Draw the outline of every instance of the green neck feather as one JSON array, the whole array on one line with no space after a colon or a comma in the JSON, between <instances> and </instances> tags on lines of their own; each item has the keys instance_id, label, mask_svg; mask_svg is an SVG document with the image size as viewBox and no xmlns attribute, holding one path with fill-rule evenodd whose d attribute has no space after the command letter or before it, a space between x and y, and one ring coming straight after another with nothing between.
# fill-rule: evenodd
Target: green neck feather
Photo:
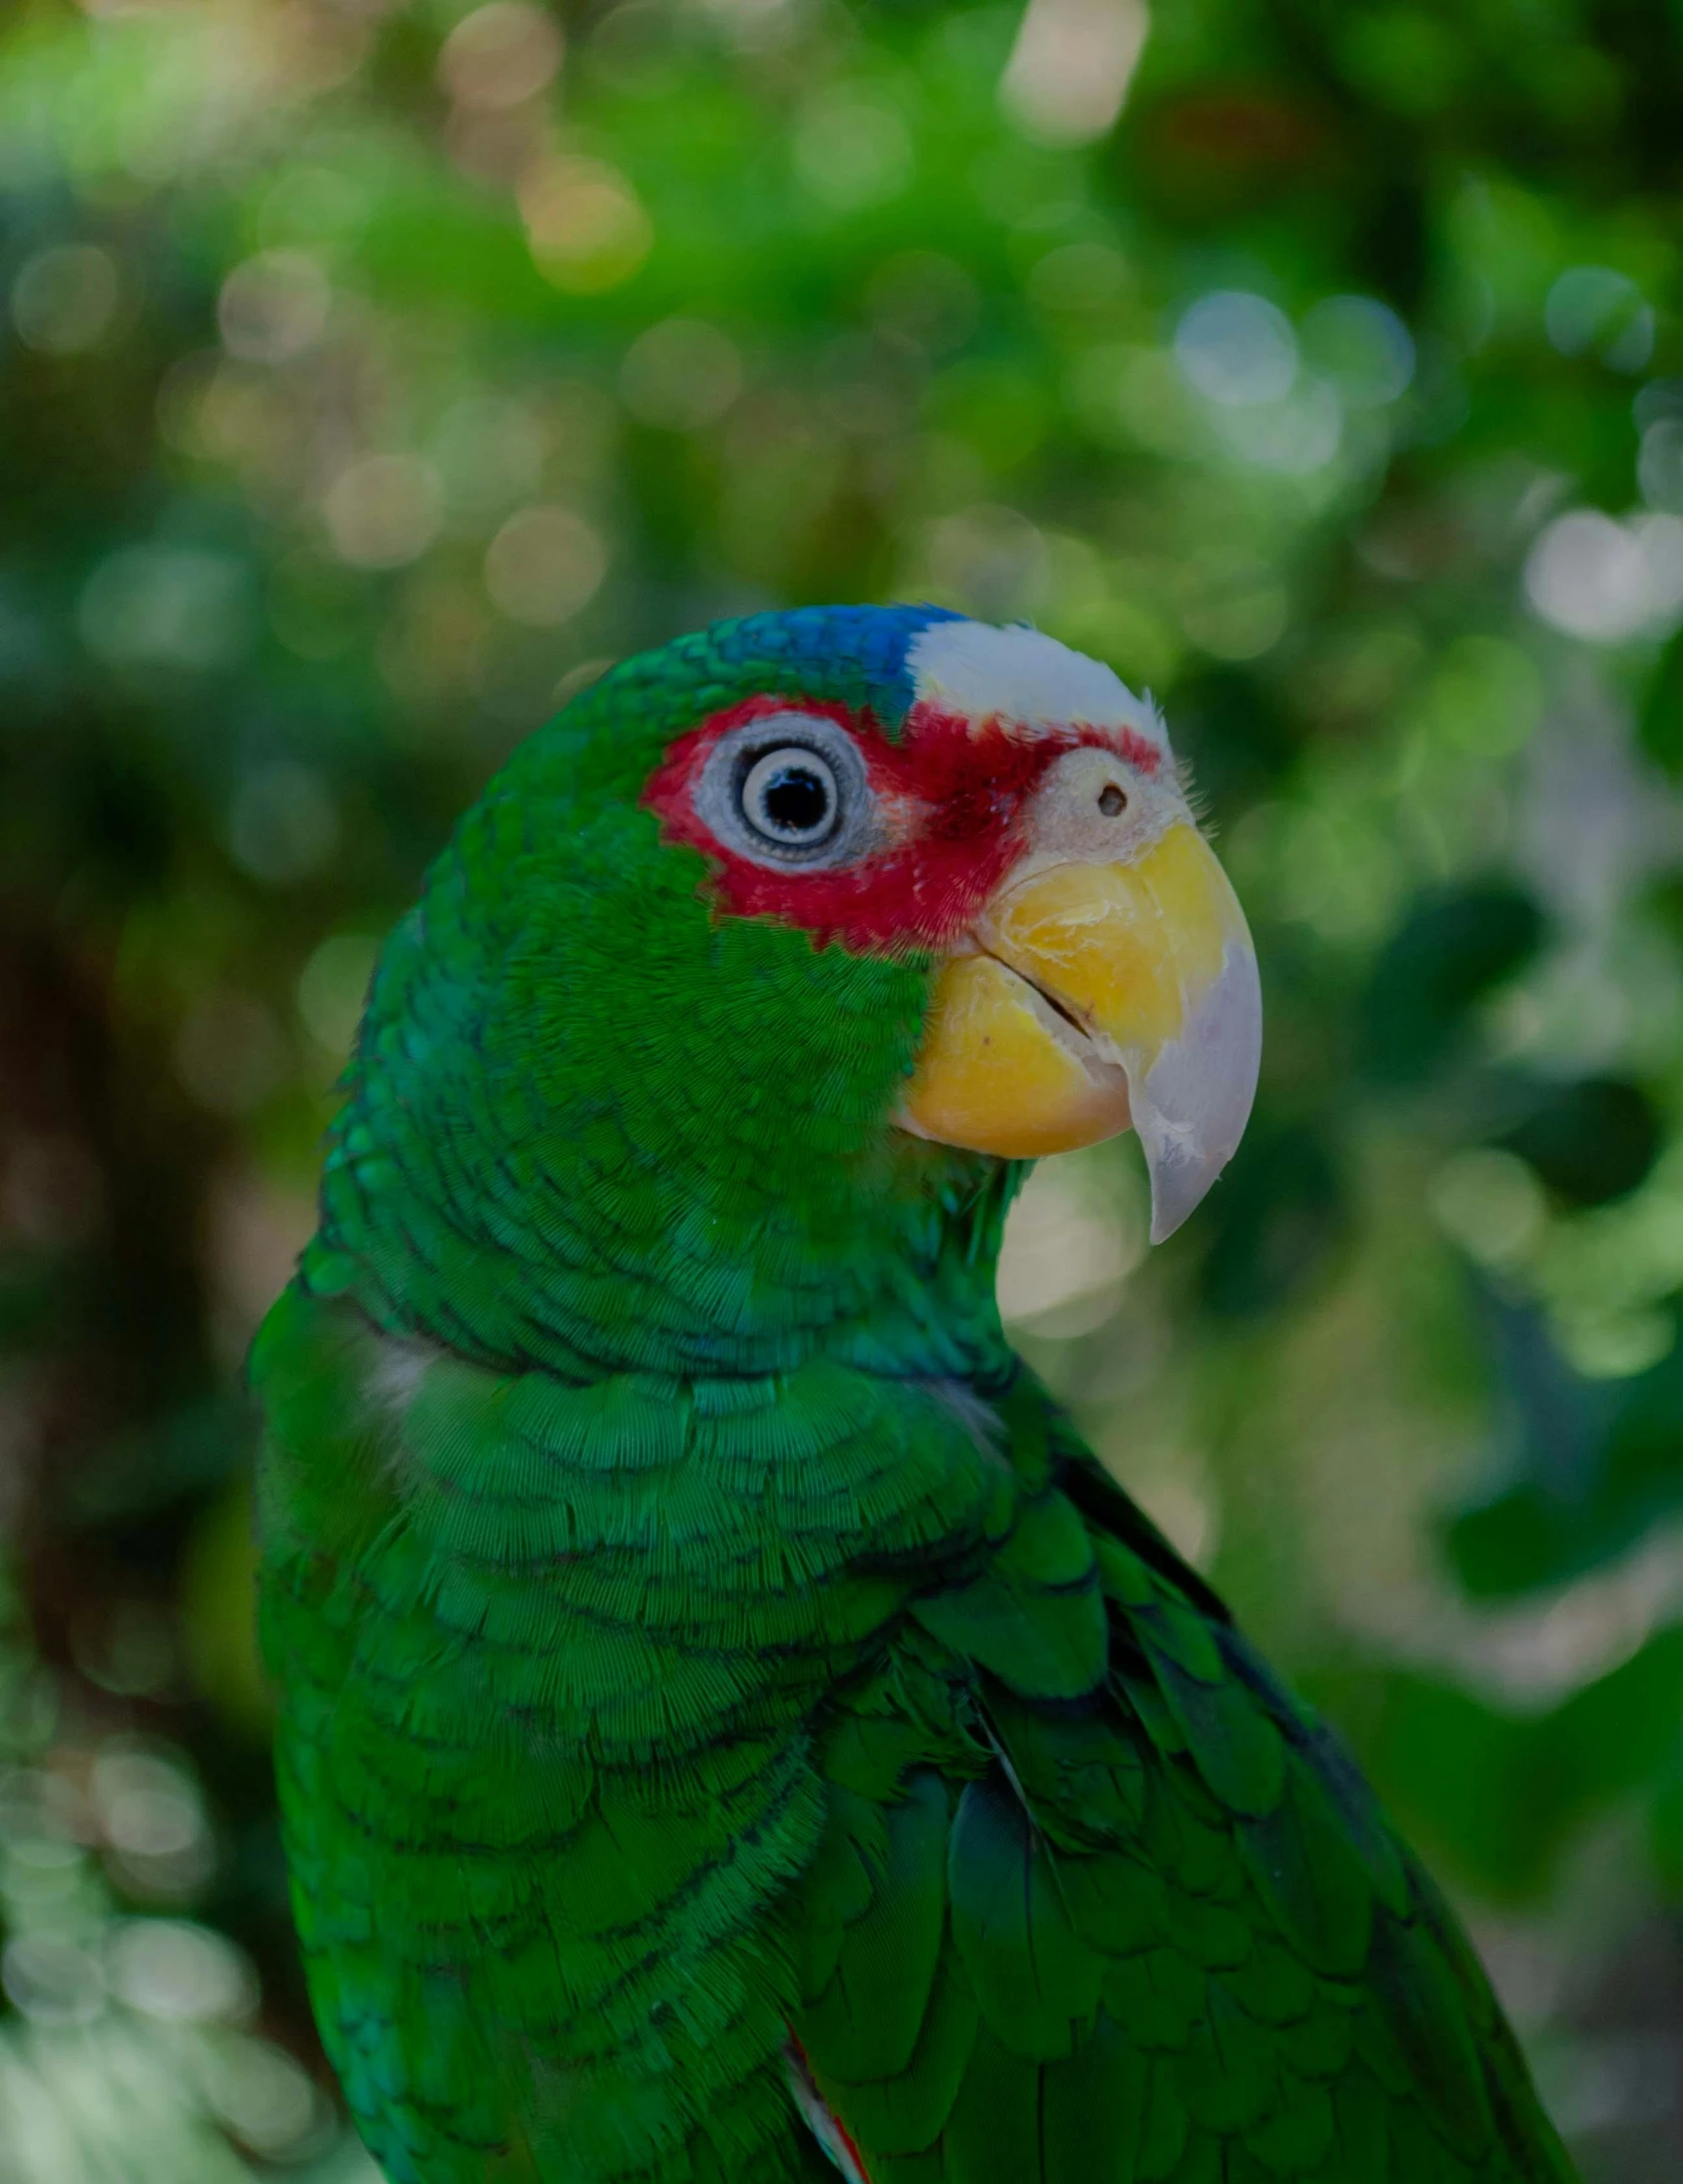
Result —
<instances>
[{"instance_id":1,"label":"green neck feather","mask_svg":"<svg viewBox=\"0 0 1683 2184\"><path fill-rule=\"evenodd\" d=\"M702 900L703 860L666 842L636 799L667 741L732 688L698 690L687 675L662 684L644 668L638 678L608 676L522 749L465 819L383 956L324 1180L322 1231L304 1261L311 1291L352 1297L379 1325L494 1363L538 1362L579 1380L628 1367L682 1375L784 1371L821 1352L897 1376L989 1376L1009 1370L993 1299L994 1266L1016 1169L905 1137L886 1123L915 1052L927 994L927 961L856 956L764 922L714 918ZM773 673L756 661L738 682L764 688Z\"/></svg>"}]
</instances>

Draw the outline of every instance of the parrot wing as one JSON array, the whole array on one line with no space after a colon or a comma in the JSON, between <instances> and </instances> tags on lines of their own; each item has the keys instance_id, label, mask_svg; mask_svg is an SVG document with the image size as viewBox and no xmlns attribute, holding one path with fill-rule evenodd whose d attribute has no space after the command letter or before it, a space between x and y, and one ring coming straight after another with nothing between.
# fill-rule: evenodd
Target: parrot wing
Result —
<instances>
[{"instance_id":1,"label":"parrot wing","mask_svg":"<svg viewBox=\"0 0 1683 2184\"><path fill-rule=\"evenodd\" d=\"M803 1999L789 2061L797 2098L842 2172L875 2184L1568 2184L1573 2173L1456 1920L1387 1825L1342 1747L1268 1672L1218 1603L1025 1380L1006 1405L1011 1461L1024 1486L1015 1522L966 1582L918 1600L886 1662L840 1694L819 1741L830 1811L823 1847L795 1899Z\"/></svg>"}]
</instances>

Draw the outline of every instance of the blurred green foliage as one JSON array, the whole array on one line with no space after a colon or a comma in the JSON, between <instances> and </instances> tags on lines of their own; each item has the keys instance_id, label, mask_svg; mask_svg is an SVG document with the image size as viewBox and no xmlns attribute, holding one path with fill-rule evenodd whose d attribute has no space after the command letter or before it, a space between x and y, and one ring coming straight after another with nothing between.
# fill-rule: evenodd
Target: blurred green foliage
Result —
<instances>
[{"instance_id":1,"label":"blurred green foliage","mask_svg":"<svg viewBox=\"0 0 1683 2184\"><path fill-rule=\"evenodd\" d=\"M625 0L562 11L499 0L13 0L0 47L0 1518L19 1598L0 1660L0 2173L10 2180L356 2173L320 2076L290 1945L249 1631L242 1349L308 1227L316 1150L375 947L452 819L509 746L604 660L725 611L806 600L918 596L1040 623L1162 698L1258 930L1270 1018L1263 1090L1248 1145L1190 1230L1147 1259L1138 1174L1126 1149L1047 1166L1015 1218L1002 1292L1022 1339L1113 1464L1349 1734L1399 1815L1463 1897L1591 2178L1640 2184L1679 2173L1683 1883L1683 6L1664 0Z\"/></svg>"}]
</instances>

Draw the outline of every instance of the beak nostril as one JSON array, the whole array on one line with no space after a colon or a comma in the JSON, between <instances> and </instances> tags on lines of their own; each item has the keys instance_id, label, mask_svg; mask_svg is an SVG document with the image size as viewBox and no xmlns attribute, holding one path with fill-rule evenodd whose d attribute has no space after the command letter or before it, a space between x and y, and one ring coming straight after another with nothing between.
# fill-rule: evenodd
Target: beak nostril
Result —
<instances>
[{"instance_id":1,"label":"beak nostril","mask_svg":"<svg viewBox=\"0 0 1683 2184\"><path fill-rule=\"evenodd\" d=\"M1128 802L1127 793L1117 784L1113 782L1107 784L1100 793L1098 800L1099 809L1106 817L1117 817L1126 810Z\"/></svg>"}]
</instances>

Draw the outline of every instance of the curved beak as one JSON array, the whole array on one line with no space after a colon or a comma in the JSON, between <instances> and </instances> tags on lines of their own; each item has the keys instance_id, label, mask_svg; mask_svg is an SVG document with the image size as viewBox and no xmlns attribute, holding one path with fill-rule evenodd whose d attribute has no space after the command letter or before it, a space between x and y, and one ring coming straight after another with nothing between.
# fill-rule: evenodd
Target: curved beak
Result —
<instances>
[{"instance_id":1,"label":"curved beak","mask_svg":"<svg viewBox=\"0 0 1683 2184\"><path fill-rule=\"evenodd\" d=\"M1167 1238L1197 1206L1237 1149L1251 1111L1261 1058L1262 1010L1255 951L1243 911L1216 857L1191 823L1179 819L1126 863L1024 860L989 902L971 937L974 952L955 954L938 971L922 1049L898 1119L918 1135L1006 1157L1027 1158L1093 1144L1133 1126L1140 1134L1152 1182L1152 1242Z\"/></svg>"}]
</instances>

